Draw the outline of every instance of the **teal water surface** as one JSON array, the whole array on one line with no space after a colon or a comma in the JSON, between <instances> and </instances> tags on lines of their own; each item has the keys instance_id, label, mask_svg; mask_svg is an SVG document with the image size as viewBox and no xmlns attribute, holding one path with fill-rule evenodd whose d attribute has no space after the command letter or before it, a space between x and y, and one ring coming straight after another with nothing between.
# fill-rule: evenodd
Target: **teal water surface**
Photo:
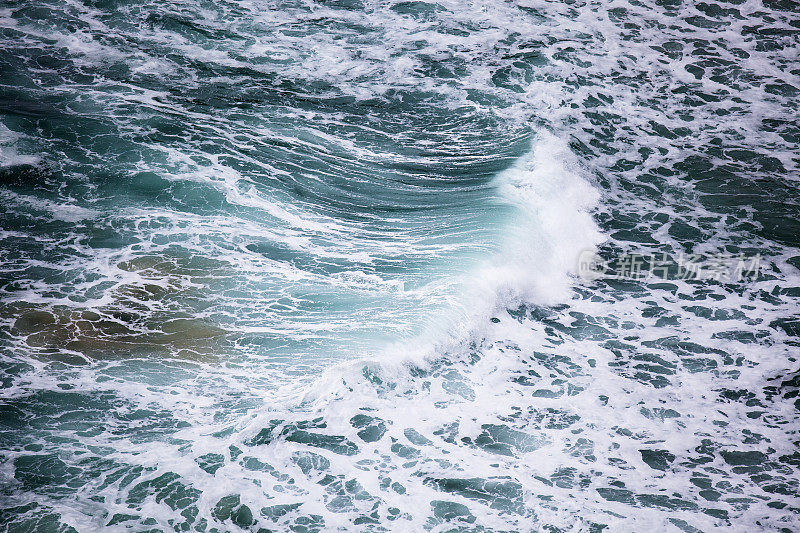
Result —
<instances>
[{"instance_id":1,"label":"teal water surface","mask_svg":"<svg viewBox=\"0 0 800 533\"><path fill-rule=\"evenodd\" d=\"M793 2L592 2L174 1L84 0L28 2L0 2L0 477L0 528L7 531L634 531L796 530L800 527L798 427L800 254L798 6ZM611 260L625 254L760 256L762 271L749 279L580 279L574 272L583 249Z\"/></svg>"}]
</instances>

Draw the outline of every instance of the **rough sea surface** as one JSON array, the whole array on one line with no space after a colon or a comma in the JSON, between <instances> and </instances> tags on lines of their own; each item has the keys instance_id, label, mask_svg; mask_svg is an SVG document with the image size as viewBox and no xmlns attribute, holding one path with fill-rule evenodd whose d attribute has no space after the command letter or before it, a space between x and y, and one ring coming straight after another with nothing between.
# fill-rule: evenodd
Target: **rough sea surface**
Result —
<instances>
[{"instance_id":1,"label":"rough sea surface","mask_svg":"<svg viewBox=\"0 0 800 533\"><path fill-rule=\"evenodd\" d=\"M624 531L800 531L800 4L791 0L432 1L308 0L0 0L0 532L169 531ZM721 254L762 258L758 277L683 279L675 266L665 278L583 280L575 274L579 255L586 250L611 261L625 254Z\"/></svg>"}]
</instances>

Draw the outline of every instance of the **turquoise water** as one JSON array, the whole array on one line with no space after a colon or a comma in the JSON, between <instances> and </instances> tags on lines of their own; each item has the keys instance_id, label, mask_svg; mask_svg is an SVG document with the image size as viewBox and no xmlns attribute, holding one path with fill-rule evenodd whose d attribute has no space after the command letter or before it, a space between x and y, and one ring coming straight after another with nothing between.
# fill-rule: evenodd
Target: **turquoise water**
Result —
<instances>
[{"instance_id":1,"label":"turquoise water","mask_svg":"<svg viewBox=\"0 0 800 533\"><path fill-rule=\"evenodd\" d=\"M82 0L0 3L0 524L4 531L636 531L792 531L800 528L798 427L800 254L798 4L791 2L331 2ZM682 279L674 266L665 278L587 280L577 274L584 252L613 262L627 254L665 254L673 264L686 254L760 257L760 273L744 279Z\"/></svg>"}]
</instances>

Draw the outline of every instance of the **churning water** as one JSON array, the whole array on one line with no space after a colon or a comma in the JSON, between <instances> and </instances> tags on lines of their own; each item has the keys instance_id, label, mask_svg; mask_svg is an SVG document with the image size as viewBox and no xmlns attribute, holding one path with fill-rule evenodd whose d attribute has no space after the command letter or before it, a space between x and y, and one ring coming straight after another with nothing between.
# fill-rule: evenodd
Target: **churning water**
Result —
<instances>
[{"instance_id":1,"label":"churning water","mask_svg":"<svg viewBox=\"0 0 800 533\"><path fill-rule=\"evenodd\" d=\"M800 362L800 148L800 6L792 0L432 1L312 0L2 0L0 15L0 529L11 532L158 531L748 531L800 529ZM751 277L665 275L577 277L578 258L588 252L610 261L627 255L759 257L761 270Z\"/></svg>"}]
</instances>

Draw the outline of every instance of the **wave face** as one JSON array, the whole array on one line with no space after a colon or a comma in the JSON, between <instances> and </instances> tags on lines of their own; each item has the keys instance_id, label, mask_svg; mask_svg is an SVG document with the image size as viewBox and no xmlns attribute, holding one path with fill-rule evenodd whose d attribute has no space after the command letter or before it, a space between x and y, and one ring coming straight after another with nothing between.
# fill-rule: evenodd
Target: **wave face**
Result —
<instances>
[{"instance_id":1,"label":"wave face","mask_svg":"<svg viewBox=\"0 0 800 533\"><path fill-rule=\"evenodd\" d=\"M0 399L0 522L7 531L485 531L798 530L800 453L797 449L800 253L798 16L793 2L485 2L229 0L215 1L44 0L0 3ZM757 279L577 279L578 256L587 251L610 259L625 254L760 254L763 270Z\"/></svg>"}]
</instances>

